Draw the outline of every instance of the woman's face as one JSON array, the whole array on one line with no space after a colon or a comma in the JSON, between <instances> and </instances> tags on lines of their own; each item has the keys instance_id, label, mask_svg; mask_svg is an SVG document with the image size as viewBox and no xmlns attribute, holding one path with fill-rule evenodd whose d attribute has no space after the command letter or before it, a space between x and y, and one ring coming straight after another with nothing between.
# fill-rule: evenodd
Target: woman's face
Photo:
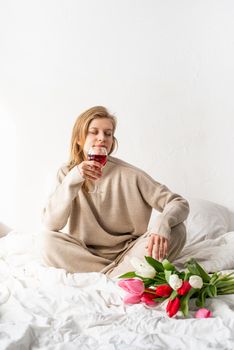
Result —
<instances>
[{"instance_id":1,"label":"woman's face","mask_svg":"<svg viewBox=\"0 0 234 350\"><path fill-rule=\"evenodd\" d=\"M86 154L87 154L90 147L95 146L102 146L106 148L107 150L108 155L110 151L113 143L113 125L110 119L106 118L98 118L93 120L92 120L90 124L89 123L88 131L85 142L83 147L85 155Z\"/></svg>"}]
</instances>

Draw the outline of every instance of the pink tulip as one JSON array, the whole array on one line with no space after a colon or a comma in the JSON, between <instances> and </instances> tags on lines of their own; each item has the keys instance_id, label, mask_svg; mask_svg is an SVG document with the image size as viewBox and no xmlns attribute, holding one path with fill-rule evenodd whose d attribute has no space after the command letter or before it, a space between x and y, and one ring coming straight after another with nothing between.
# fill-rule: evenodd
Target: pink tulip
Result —
<instances>
[{"instance_id":1,"label":"pink tulip","mask_svg":"<svg viewBox=\"0 0 234 350\"><path fill-rule=\"evenodd\" d=\"M212 317L212 312L209 310L205 308L202 308L198 310L195 315L196 318L207 318Z\"/></svg>"},{"instance_id":2,"label":"pink tulip","mask_svg":"<svg viewBox=\"0 0 234 350\"><path fill-rule=\"evenodd\" d=\"M127 296L126 294L123 300L124 304L136 304L140 302L141 302L141 295L136 295L128 293Z\"/></svg>"},{"instance_id":3,"label":"pink tulip","mask_svg":"<svg viewBox=\"0 0 234 350\"><path fill-rule=\"evenodd\" d=\"M142 295L142 294L144 291L144 285L142 281L138 279L130 278L129 279L125 279L118 281L118 285L123 289L129 293L135 295Z\"/></svg>"}]
</instances>

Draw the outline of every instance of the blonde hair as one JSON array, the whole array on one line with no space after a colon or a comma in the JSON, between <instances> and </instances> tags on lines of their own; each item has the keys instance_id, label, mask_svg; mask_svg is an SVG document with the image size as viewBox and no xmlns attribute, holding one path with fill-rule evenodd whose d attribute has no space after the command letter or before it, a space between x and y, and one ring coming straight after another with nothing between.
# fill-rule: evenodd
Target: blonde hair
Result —
<instances>
[{"instance_id":1,"label":"blonde hair","mask_svg":"<svg viewBox=\"0 0 234 350\"><path fill-rule=\"evenodd\" d=\"M111 149L109 153L110 155L114 151L117 146L117 140L114 135L115 129L116 129L117 121L115 117L109 113L109 112L105 107L101 106L96 106L87 110L80 114L75 123L72 132L71 142L70 149L70 157L68 165L69 171L75 166L79 164L86 159L83 151L83 147L85 142L88 131L89 126L91 122L95 119L101 118L105 118L109 119L112 123L113 127L113 141Z\"/></svg>"}]
</instances>

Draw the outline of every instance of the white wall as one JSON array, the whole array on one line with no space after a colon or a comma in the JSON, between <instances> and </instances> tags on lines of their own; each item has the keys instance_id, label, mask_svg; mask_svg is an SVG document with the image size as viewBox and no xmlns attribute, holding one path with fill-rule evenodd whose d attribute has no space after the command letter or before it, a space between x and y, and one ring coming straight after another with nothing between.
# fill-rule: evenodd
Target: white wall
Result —
<instances>
[{"instance_id":1,"label":"white wall","mask_svg":"<svg viewBox=\"0 0 234 350\"><path fill-rule=\"evenodd\" d=\"M234 102L233 98L234 72L234 2L226 0L83 0L0 0L0 125L1 129L0 148L1 165L0 180L0 220L15 228L29 230L38 230L40 223L40 212L47 195L48 185L61 163L67 160L71 130L77 115L85 109L98 104L106 105L118 118L119 122L118 130L119 149L116 155L146 170L159 181L168 185L172 190L187 196L194 196L215 201L234 211Z\"/></svg>"}]
</instances>

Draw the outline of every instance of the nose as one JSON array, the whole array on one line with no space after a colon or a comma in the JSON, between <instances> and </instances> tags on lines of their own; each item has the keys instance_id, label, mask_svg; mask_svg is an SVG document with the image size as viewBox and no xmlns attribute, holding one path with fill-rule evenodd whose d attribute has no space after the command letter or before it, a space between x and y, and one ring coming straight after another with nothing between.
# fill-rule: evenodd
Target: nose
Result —
<instances>
[{"instance_id":1,"label":"nose","mask_svg":"<svg viewBox=\"0 0 234 350\"><path fill-rule=\"evenodd\" d=\"M99 132L101 133L98 134L98 141L102 141L106 138L105 137L104 133Z\"/></svg>"}]
</instances>

